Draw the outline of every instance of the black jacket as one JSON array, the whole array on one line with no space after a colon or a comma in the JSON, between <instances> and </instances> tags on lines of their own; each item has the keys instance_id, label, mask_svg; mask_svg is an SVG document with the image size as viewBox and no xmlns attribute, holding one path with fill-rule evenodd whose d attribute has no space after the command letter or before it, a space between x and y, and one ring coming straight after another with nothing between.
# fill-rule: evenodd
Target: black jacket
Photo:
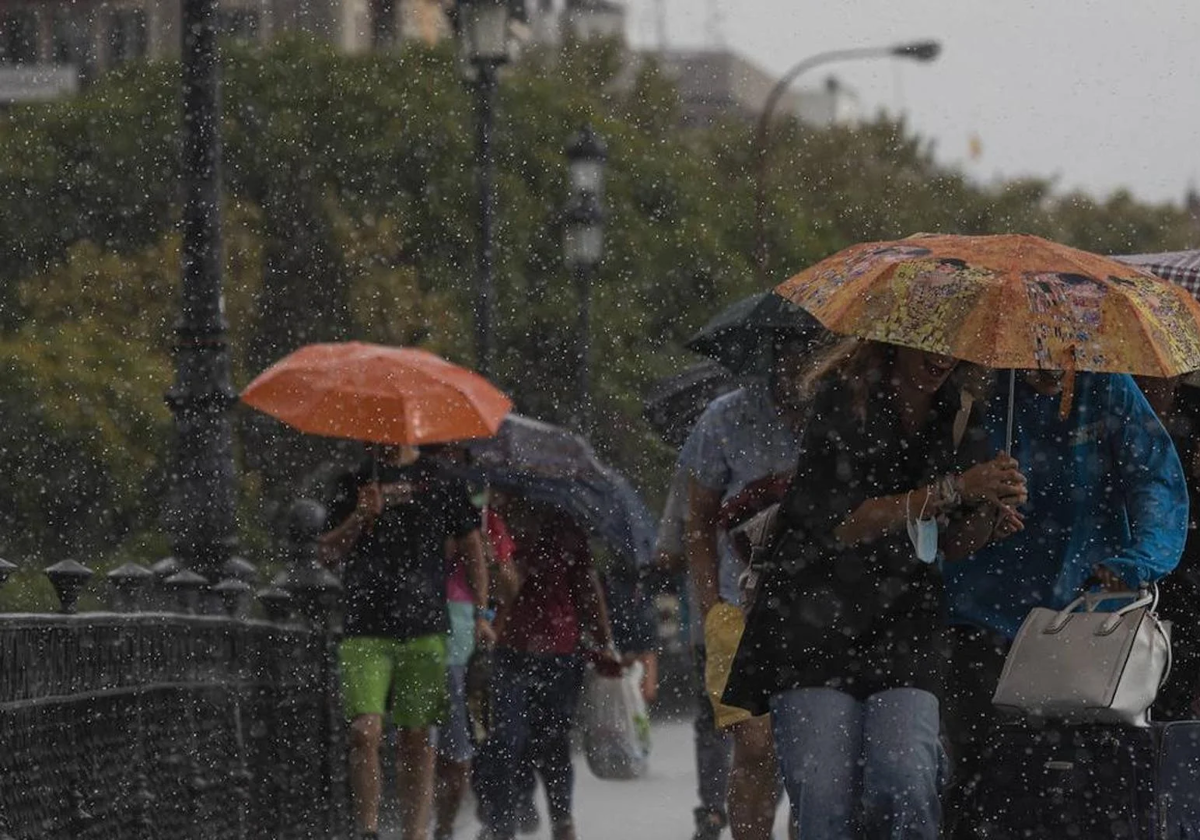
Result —
<instances>
[{"instance_id":1,"label":"black jacket","mask_svg":"<svg viewBox=\"0 0 1200 840\"><path fill-rule=\"evenodd\" d=\"M817 395L803 440L797 471L782 506L783 527L747 624L724 696L725 702L759 714L767 712L771 695L794 688L823 686L842 690L860 699L889 688L914 687L940 694L947 653L944 639L945 601L939 566L919 561L903 527L869 543L843 547L833 538L834 529L865 500L915 489L948 472L957 472L988 457L984 437L973 422L955 453L951 427L961 405L957 390L947 383L937 392L927 424L912 437L903 433L890 385L881 386L869 394L865 422L852 409L850 389L834 380Z\"/></svg>"}]
</instances>

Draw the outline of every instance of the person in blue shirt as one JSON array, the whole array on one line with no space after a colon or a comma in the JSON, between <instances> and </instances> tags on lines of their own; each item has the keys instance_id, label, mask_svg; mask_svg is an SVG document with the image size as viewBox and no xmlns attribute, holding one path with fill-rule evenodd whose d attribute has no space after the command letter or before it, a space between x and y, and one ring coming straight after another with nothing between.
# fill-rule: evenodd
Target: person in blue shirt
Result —
<instances>
[{"instance_id":1,"label":"person in blue shirt","mask_svg":"<svg viewBox=\"0 0 1200 840\"><path fill-rule=\"evenodd\" d=\"M943 726L955 764L954 783L947 795L947 817L969 835L973 819L964 811L974 785L987 783L980 748L996 718L991 702L1007 649L1032 607L1062 608L1084 589L1097 585L1114 590L1133 589L1167 575L1180 560L1187 532L1188 498L1184 472L1170 437L1130 375L1079 373L1064 418L1061 371L1028 371L1018 375L1014 397L1013 454L1028 482L1028 503L1022 507L1024 530L1001 542L991 543L963 562L945 565L945 579L951 627L952 655ZM985 422L994 451L1005 447L1008 410L1007 377L989 403Z\"/></svg>"}]
</instances>

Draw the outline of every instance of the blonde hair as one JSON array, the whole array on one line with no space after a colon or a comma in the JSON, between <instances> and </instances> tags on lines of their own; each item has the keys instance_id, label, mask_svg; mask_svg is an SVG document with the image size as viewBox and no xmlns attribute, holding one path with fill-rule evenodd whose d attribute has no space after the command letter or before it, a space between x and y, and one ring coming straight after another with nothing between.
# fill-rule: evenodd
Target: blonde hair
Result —
<instances>
[{"instance_id":1,"label":"blonde hair","mask_svg":"<svg viewBox=\"0 0 1200 840\"><path fill-rule=\"evenodd\" d=\"M812 399L820 388L829 380L836 377L842 380L850 389L852 408L859 419L865 422L868 394L872 387L878 383L889 368L895 346L852 336L836 342L814 359L812 366L802 382L803 389L808 399Z\"/></svg>"}]
</instances>

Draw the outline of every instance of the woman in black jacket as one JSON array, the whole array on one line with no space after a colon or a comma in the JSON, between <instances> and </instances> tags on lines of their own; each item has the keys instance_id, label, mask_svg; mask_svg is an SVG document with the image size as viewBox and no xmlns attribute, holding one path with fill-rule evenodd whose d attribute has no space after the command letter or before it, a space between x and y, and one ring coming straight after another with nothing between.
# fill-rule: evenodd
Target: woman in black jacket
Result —
<instances>
[{"instance_id":1,"label":"woman in black jacket","mask_svg":"<svg viewBox=\"0 0 1200 840\"><path fill-rule=\"evenodd\" d=\"M806 839L873 837L937 838L939 820L939 696L947 653L943 637L945 610L939 563L965 557L990 539L1013 533L1022 526L1013 505L1024 501L1024 479L1011 457L986 452L983 435L970 423L971 403L954 381L955 359L886 344L851 339L832 349L809 379L813 402L796 473L781 510L782 529L742 638L724 700L757 714L771 711L777 752L800 836Z\"/></svg>"}]
</instances>

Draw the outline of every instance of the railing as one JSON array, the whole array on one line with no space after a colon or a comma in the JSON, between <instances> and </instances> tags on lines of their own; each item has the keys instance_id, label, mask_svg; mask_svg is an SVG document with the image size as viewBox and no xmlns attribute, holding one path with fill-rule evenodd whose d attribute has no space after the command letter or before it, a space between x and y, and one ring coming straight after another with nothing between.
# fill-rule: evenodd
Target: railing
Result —
<instances>
[{"instance_id":1,"label":"railing","mask_svg":"<svg viewBox=\"0 0 1200 840\"><path fill-rule=\"evenodd\" d=\"M127 611L53 615L0 614L0 840L112 838L123 840L338 838L348 834L344 726L339 718L330 616L338 584L316 564L313 543L319 510L301 506L293 510L292 567L257 594L269 621L244 617L249 587L244 560L227 564L228 578L205 595L192 575L164 561L151 570L123 567L110 574L111 601ZM69 614L91 572L77 563L46 570ZM175 602L179 611L139 611L143 601ZM206 614L220 602L226 615ZM293 604L304 618L291 617Z\"/></svg>"}]
</instances>

